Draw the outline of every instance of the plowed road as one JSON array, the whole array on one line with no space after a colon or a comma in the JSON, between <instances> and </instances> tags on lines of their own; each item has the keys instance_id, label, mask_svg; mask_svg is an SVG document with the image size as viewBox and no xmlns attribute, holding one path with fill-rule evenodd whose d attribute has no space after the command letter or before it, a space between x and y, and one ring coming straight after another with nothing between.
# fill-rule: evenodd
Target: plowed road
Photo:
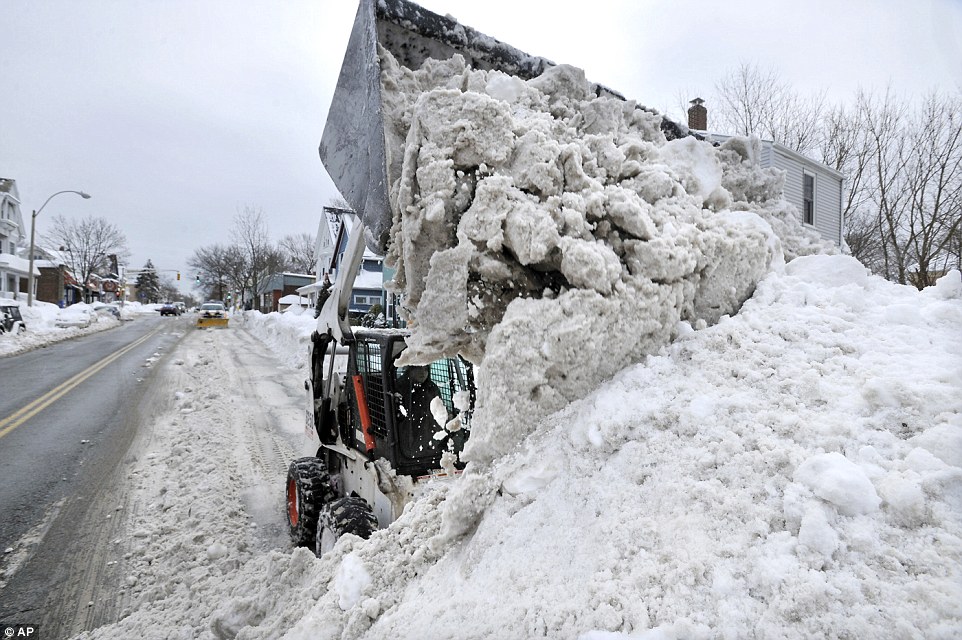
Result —
<instances>
[{"instance_id":1,"label":"plowed road","mask_svg":"<svg viewBox=\"0 0 962 640\"><path fill-rule=\"evenodd\" d=\"M190 328L189 318L142 317L119 327L54 344L19 355L0 358L0 624L41 624L41 638L58 638L57 622L49 617L62 603L53 602L57 585L71 580L71 550L89 549L78 521L99 520L107 530L113 525L111 513L119 508L110 489L116 485L115 473L146 414L151 410L150 394L145 394L154 364L165 356ZM100 531L97 539L110 539Z\"/></svg>"}]
</instances>

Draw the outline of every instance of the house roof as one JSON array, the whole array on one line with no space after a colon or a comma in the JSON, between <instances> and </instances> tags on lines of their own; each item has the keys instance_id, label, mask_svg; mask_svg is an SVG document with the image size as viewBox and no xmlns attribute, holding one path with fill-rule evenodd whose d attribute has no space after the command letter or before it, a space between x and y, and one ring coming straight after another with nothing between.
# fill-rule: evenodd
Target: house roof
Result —
<instances>
[{"instance_id":1,"label":"house roof","mask_svg":"<svg viewBox=\"0 0 962 640\"><path fill-rule=\"evenodd\" d=\"M379 290L383 288L383 273L361 269L355 280L353 289L374 289Z\"/></svg>"}]
</instances>

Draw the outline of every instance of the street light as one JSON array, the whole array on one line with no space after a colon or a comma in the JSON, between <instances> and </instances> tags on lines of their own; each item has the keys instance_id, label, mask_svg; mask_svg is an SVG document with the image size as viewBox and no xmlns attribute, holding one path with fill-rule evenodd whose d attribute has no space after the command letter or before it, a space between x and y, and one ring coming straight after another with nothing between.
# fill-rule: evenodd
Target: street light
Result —
<instances>
[{"instance_id":1,"label":"street light","mask_svg":"<svg viewBox=\"0 0 962 640\"><path fill-rule=\"evenodd\" d=\"M92 198L89 194L81 191L67 190L54 193L50 196L39 209L32 212L29 260L28 287L28 307L32 307L34 284L34 276L33 272L34 264L35 242L35 230L36 218L53 197L65 193L75 193L85 199Z\"/></svg>"}]
</instances>

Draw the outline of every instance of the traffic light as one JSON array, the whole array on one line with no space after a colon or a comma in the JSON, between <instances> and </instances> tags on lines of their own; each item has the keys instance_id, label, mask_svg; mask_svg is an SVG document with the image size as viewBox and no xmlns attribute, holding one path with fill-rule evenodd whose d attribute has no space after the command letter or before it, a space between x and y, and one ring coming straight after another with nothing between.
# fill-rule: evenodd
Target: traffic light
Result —
<instances>
[{"instance_id":1,"label":"traffic light","mask_svg":"<svg viewBox=\"0 0 962 640\"><path fill-rule=\"evenodd\" d=\"M198 285L200 285L201 279L199 273L195 278L195 283Z\"/></svg>"},{"instance_id":2,"label":"traffic light","mask_svg":"<svg viewBox=\"0 0 962 640\"><path fill-rule=\"evenodd\" d=\"M177 272L176 276L176 280L178 280L178 282L181 278L181 276L180 272Z\"/></svg>"}]
</instances>

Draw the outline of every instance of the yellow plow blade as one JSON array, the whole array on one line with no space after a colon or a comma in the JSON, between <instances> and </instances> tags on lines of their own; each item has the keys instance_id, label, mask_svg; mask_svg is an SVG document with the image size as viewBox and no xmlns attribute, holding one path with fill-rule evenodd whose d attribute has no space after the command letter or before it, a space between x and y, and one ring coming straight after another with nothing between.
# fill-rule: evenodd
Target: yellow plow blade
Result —
<instances>
[{"instance_id":1,"label":"yellow plow blade","mask_svg":"<svg viewBox=\"0 0 962 640\"><path fill-rule=\"evenodd\" d=\"M204 318L202 317L197 319L197 328L207 328L211 327L220 328L226 328L228 325L228 318Z\"/></svg>"}]
</instances>

